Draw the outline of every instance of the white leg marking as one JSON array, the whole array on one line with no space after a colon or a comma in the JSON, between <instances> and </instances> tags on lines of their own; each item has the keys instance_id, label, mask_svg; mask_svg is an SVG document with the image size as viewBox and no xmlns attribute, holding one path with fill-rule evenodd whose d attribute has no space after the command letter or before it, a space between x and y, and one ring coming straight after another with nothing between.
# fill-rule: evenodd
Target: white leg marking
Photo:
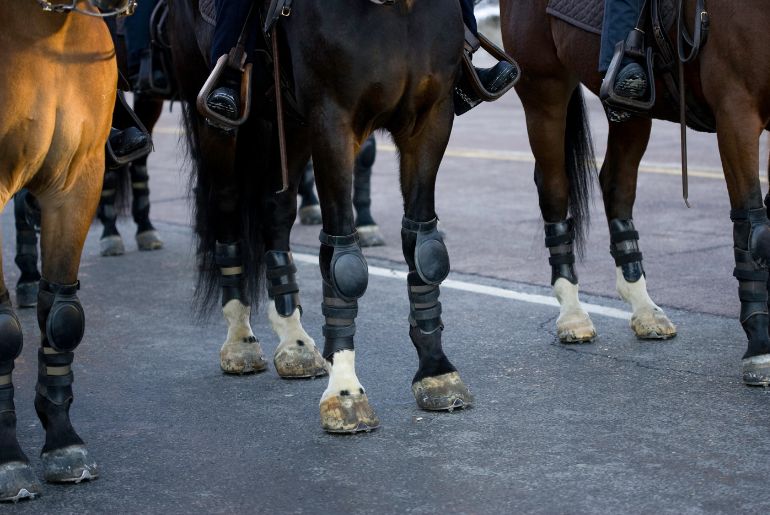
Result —
<instances>
[{"instance_id":1,"label":"white leg marking","mask_svg":"<svg viewBox=\"0 0 770 515\"><path fill-rule=\"evenodd\" d=\"M642 338L663 339L672 337L676 335L676 327L668 318L660 307L653 302L647 291L646 279L643 275L638 281L631 283L626 280L622 272L622 267L616 267L616 284L617 290L623 300L630 304L633 312L630 324L636 335Z\"/></svg>"},{"instance_id":2,"label":"white leg marking","mask_svg":"<svg viewBox=\"0 0 770 515\"><path fill-rule=\"evenodd\" d=\"M268 305L268 315L272 328L279 338L280 342L274 354L274 363L276 370L281 377L288 378L297 378L318 377L326 374L325 361L317 349L314 341L307 333L301 325L299 308L295 309L290 317L282 317L275 308L275 303L271 301Z\"/></svg>"},{"instance_id":3,"label":"white leg marking","mask_svg":"<svg viewBox=\"0 0 770 515\"><path fill-rule=\"evenodd\" d=\"M333 366L327 362L327 369L329 373L329 383L321 398L321 402L333 396L339 395L341 391L346 390L351 395L359 394L364 390L358 379L355 372L355 351L349 350L337 351L333 356Z\"/></svg>"},{"instance_id":4,"label":"white leg marking","mask_svg":"<svg viewBox=\"0 0 770 515\"><path fill-rule=\"evenodd\" d=\"M560 314L557 320L557 332L560 340L566 342L574 342L589 341L596 336L596 332L592 322L589 316L580 304L578 292L580 287L563 278L558 278L553 286L554 293L560 305Z\"/></svg>"},{"instance_id":5,"label":"white leg marking","mask_svg":"<svg viewBox=\"0 0 770 515\"><path fill-rule=\"evenodd\" d=\"M240 374L264 370L267 365L258 342L252 331L250 324L250 306L246 306L237 299L233 299L226 303L222 310L228 326L227 338L220 351L220 361L221 367L225 372Z\"/></svg>"},{"instance_id":6,"label":"white leg marking","mask_svg":"<svg viewBox=\"0 0 770 515\"><path fill-rule=\"evenodd\" d=\"M273 330L279 338L281 344L288 342L295 343L300 340L306 345L310 347L315 347L315 342L307 333L301 324L299 307L288 317L282 317L276 310L274 302L268 301L268 318L271 324Z\"/></svg>"}]
</instances>

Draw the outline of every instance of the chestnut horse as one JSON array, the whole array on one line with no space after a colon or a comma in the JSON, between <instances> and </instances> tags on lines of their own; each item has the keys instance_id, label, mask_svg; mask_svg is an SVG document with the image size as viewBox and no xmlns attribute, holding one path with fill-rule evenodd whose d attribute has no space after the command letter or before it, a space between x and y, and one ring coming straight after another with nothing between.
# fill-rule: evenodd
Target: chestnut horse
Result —
<instances>
[{"instance_id":1,"label":"chestnut horse","mask_svg":"<svg viewBox=\"0 0 770 515\"><path fill-rule=\"evenodd\" d=\"M114 48L106 26L102 20L74 12L45 12L37 2L0 2L0 106L0 210L6 206L14 193L26 186L38 199L42 214L41 232L42 276L37 308L41 337L35 407L47 435L41 454L45 479L52 482L76 482L97 477L97 467L70 421L73 352L83 337L84 311L77 297L79 264L84 242L99 200L105 160L104 146L109 132L117 80ZM22 347L21 325L12 307L6 284L0 274L0 499L7 500L34 497L41 488L18 442L13 398L12 369ZM101 9L125 8L126 1L94 1ZM96 10L86 1L74 3L77 9L95 15Z\"/></svg>"},{"instance_id":2,"label":"chestnut horse","mask_svg":"<svg viewBox=\"0 0 770 515\"><path fill-rule=\"evenodd\" d=\"M770 342L768 338L767 266L770 255L770 230L759 179L759 137L770 121L770 37L766 29L770 21L770 12L761 0L738 2L708 2L710 28L708 40L695 61L684 65L685 86L705 112L713 114L734 222L735 270L742 305L740 319L748 338L748 348L743 360L743 378L746 385L770 385ZM516 88L524 106L531 146L536 160L535 175L542 214L546 224L546 240L551 248L555 294L562 305L557 327L563 341L587 340L594 336L593 324L578 302L577 278L571 263L575 260L568 248L580 233L580 226L557 235L560 226L569 225L568 215L578 210L585 197L577 194L575 176L589 174L593 157L582 105L581 83L598 95L602 78L598 72L600 37L546 14L547 0L500 0L505 49L518 60L524 73ZM651 118L633 115L627 122L610 122L607 151L599 176L617 270L617 290L633 309L632 328L640 338L663 338L675 335L675 327L648 296L639 248L632 220L639 164L650 138ZM660 96L650 115L657 118L677 121L679 111ZM696 20L695 0L684 1L684 21ZM664 92L664 86L658 81L657 89ZM567 152L552 152L561 147Z\"/></svg>"},{"instance_id":3,"label":"chestnut horse","mask_svg":"<svg viewBox=\"0 0 770 515\"><path fill-rule=\"evenodd\" d=\"M268 46L264 42L257 58L250 119L235 132L225 132L210 125L195 109L196 99L211 69L207 51L213 28L204 21L197 1L170 1L173 61L186 109L186 125L195 172L196 226L202 295L210 300L221 284L223 311L230 327L222 355L249 352L258 363L262 359L249 325L249 301L256 301L264 273L271 299L268 308L273 325L290 323L299 330L299 308L294 266L289 247L289 235L296 216L297 188L305 164L312 155L323 217L320 260L323 281L324 361L330 378L320 403L322 428L330 432L356 432L374 429L380 424L356 375L354 341L357 301L367 289L368 269L358 242L351 203L352 177L356 152L375 128L389 129L399 150L404 212L402 235L404 254L409 267L410 335L420 360L412 389L420 408L446 411L469 405L472 397L442 350L439 285L449 272L448 254L436 226L434 191L436 175L449 138L454 116L452 92L463 49L463 28L459 3L445 0L399 0L387 4L363 0L294 0L290 16L280 18L283 70L290 70L300 123L287 119L289 189L281 193L281 177L272 100L265 98L271 76L261 57ZM308 351L308 336L281 343L275 363L296 360L299 371L315 365L314 352ZM270 2L255 2L263 9Z\"/></svg>"}]
</instances>

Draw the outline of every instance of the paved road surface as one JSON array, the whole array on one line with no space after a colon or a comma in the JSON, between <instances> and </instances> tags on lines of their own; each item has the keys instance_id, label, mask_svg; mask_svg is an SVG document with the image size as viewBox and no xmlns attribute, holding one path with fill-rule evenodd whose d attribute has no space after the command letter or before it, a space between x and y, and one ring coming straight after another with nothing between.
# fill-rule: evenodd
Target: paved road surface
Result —
<instances>
[{"instance_id":1,"label":"paved road surface","mask_svg":"<svg viewBox=\"0 0 770 515\"><path fill-rule=\"evenodd\" d=\"M192 315L189 302L193 287L192 246L176 108L162 118L151 163L152 215L167 244L163 252L135 252L130 222L122 225L129 253L121 258L98 257L98 226L89 234L81 271L88 324L85 341L77 351L74 421L103 468L101 480L73 487L47 486L41 500L4 509L20 513L188 513L192 512L345 513L768 512L770 393L741 386L738 366L745 342L738 321L737 285L733 278L728 204L714 137L692 136L691 159L699 173L691 179L692 210L682 206L677 173L677 126L657 123L640 181L636 214L652 294L679 326L680 335L670 342L646 343L633 338L614 290L614 272L599 198L586 259L579 269L584 300L605 314L592 315L600 335L592 345L561 346L553 328L558 309L547 303L549 274L520 103L511 95L496 105L484 106L459 119L438 182L439 213L448 235L455 288L443 288L446 349L478 399L476 408L447 415L418 411L408 388L417 362L406 329L407 304L404 281L385 273L373 276L358 319L358 370L384 426L373 434L350 437L327 436L319 429L317 405L325 380L284 382L272 370L258 376L226 377L218 369L218 350L225 333L219 314L201 322ZM382 224L389 246L366 251L371 266L404 271L398 234L401 214L394 150L383 136L373 178L374 216ZM20 440L37 467L43 434L32 408L36 342L34 312L20 312L28 342L16 370ZM307 331L320 340L320 278L312 257L317 251L317 228L297 227L294 232ZM5 271L13 285L11 209L0 218L5 235ZM262 315L255 317L255 330L269 354L277 345ZM596 101L591 104L595 140L601 148L607 129Z\"/></svg>"}]
</instances>

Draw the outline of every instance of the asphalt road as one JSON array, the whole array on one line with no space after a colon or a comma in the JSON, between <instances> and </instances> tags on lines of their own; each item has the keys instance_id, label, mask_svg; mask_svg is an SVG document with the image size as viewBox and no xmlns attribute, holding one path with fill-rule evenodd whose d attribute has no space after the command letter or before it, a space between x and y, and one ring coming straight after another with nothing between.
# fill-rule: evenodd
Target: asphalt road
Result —
<instances>
[{"instance_id":1,"label":"asphalt road","mask_svg":"<svg viewBox=\"0 0 770 515\"><path fill-rule=\"evenodd\" d=\"M738 321L737 283L733 280L729 210L714 136L692 135L691 210L685 209L679 193L677 126L657 123L640 181L636 215L652 298L664 307L679 328L679 337L667 342L640 342L633 337L614 291L614 271L599 197L586 258L579 268L583 299L611 316L592 314L599 336L591 345L562 346L555 337L556 307L547 304L549 274L520 103L511 94L496 105L482 106L458 120L439 178L437 199L452 261L454 288L443 288L446 350L478 400L475 408L448 415L418 411L409 389L417 358L407 336L405 282L384 272L372 277L357 320L358 373L383 424L373 433L343 438L322 433L318 419L318 402L326 380L284 381L272 370L256 376L228 377L219 371L218 350L224 338L224 323L218 313L203 321L190 314L193 284L192 243L176 106L160 123L151 160L152 216L167 244L164 250L147 254L135 251L130 220L121 224L129 252L120 258L98 256L99 227L93 226L87 242L80 275L88 328L76 357L74 423L103 468L100 480L75 486L46 486L42 499L2 509L20 513L447 513L768 512L770 392L740 384L740 359L745 343ZM371 266L404 271L399 239L401 211L394 150L383 136L373 178L373 210L389 244L366 252ZM36 348L34 312L20 311L28 342L15 372L20 440L38 470L43 434L32 409ZM311 256L316 253L318 228L298 226L294 232L307 331L320 342L320 278ZM18 275L12 264L12 209L0 217L5 236L5 273L11 285ZM269 356L277 344L262 314L254 317L255 331ZM600 149L607 130L597 103L591 103L595 140Z\"/></svg>"}]
</instances>

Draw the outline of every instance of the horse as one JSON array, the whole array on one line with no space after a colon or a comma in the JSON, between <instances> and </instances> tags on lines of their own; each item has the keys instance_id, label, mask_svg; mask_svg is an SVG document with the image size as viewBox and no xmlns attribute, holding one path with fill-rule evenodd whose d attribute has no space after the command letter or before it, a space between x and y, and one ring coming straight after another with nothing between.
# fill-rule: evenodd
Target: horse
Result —
<instances>
[{"instance_id":1,"label":"horse","mask_svg":"<svg viewBox=\"0 0 770 515\"><path fill-rule=\"evenodd\" d=\"M75 349L81 341L85 325L83 308L77 297L79 264L83 245L100 196L105 158L105 143L109 133L117 79L114 48L105 24L99 19L70 11L68 7L92 15L97 13L92 4L107 10L126 10L126 1L104 0L90 4L84 1L48 6L52 13L33 2L0 2L0 47L4 48L0 68L0 103L5 107L0 114L0 208L5 208L14 193L25 187L37 197L41 210L41 240L42 270L37 309L41 338L35 408L46 434L41 456L45 480L69 484L98 477L98 467L71 423L69 413L73 399L71 367ZM0 274L0 487L0 499L13 501L36 496L41 488L16 436L16 418L13 400L12 370L22 348L21 325L11 305L6 283Z\"/></svg>"},{"instance_id":2,"label":"horse","mask_svg":"<svg viewBox=\"0 0 770 515\"><path fill-rule=\"evenodd\" d=\"M503 37L506 50L520 62L525 73L516 88L524 106L530 142L536 161L535 176L553 269L553 287L562 309L556 326L562 341L583 341L594 337L594 326L579 303L572 244L578 242L585 220L588 185L594 161L580 83L597 95L603 78L597 72L600 37L547 14L548 0L500 0ZM731 205L734 225L735 271L742 305L740 319L749 341L743 360L743 381L749 385L770 385L770 342L768 338L767 292L767 263L770 256L770 230L760 187L759 170L759 137L770 121L770 70L766 30L770 15L760 0L750 0L737 5L727 2L710 2L707 13L695 10L696 1L685 1L682 21L710 19L709 36L697 59L683 65L686 89L698 110L713 117ZM641 338L666 338L676 335L675 326L648 296L637 234L632 222L639 163L645 151L651 131L651 117L677 122L680 110L659 94L649 116L633 116L623 123L610 122L607 151L599 176L616 265L617 288L622 298L632 305L632 329ZM664 88L658 76L656 84L658 90Z\"/></svg>"},{"instance_id":3,"label":"horse","mask_svg":"<svg viewBox=\"0 0 770 515\"><path fill-rule=\"evenodd\" d=\"M358 304L368 285L368 269L358 241L351 204L352 177L356 152L374 129L383 128L390 131L400 152L400 173L404 205L401 242L409 269L408 294L410 301L409 333L420 360L411 388L420 408L432 410L450 410L469 406L474 399L442 349L439 286L449 271L449 255L438 231L434 200L435 178L453 126L453 90L463 49L463 28L459 3L434 0L384 2L316 0L294 0L289 15L281 17L278 42L285 74L291 75L297 116L286 116L288 187L283 192L273 100L268 99L265 74L255 75L251 100L251 116L237 130L224 131L212 125L195 109L196 99L212 68L207 55L213 28L204 18L198 1L170 1L173 62L185 107L186 132L194 168L195 230L198 239L199 295L202 302L210 301L221 283L223 312L229 324L227 345L248 348L253 360L263 360L248 322L250 309L259 296L263 274L267 284L269 317L273 325L290 322L298 333L301 329L298 291L288 238L296 216L297 187L304 167L312 155L323 219L319 260L323 282L324 346L322 363L329 372L328 386L320 398L321 428L330 433L354 433L376 429L380 423L355 372L354 335ZM282 341L277 350L294 358L301 370L315 366L317 351L305 335L298 341ZM269 45L261 40L256 66L267 66L261 59Z\"/></svg>"}]
</instances>

